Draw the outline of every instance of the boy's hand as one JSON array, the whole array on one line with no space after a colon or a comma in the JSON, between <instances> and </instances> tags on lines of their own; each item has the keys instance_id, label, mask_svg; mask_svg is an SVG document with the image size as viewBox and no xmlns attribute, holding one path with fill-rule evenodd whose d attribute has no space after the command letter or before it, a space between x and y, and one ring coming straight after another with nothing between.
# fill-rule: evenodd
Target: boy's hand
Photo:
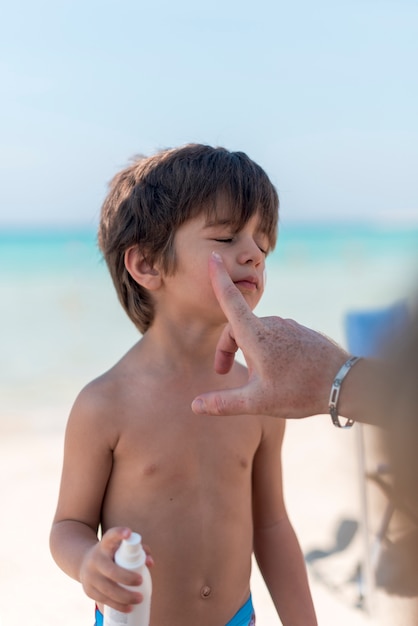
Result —
<instances>
[{"instance_id":1,"label":"boy's hand","mask_svg":"<svg viewBox=\"0 0 418 626\"><path fill-rule=\"evenodd\" d=\"M107 531L100 542L96 543L87 553L83 561L80 573L80 581L86 594L98 604L105 604L121 612L130 612L135 604L142 602L143 598L141 593L126 589L120 585L133 586L139 586L143 582L140 574L115 565L114 558L115 553L123 539L127 539L131 534L131 529L123 527L116 527ZM147 553L146 563L148 567L154 565L148 549L144 548Z\"/></svg>"}]
</instances>

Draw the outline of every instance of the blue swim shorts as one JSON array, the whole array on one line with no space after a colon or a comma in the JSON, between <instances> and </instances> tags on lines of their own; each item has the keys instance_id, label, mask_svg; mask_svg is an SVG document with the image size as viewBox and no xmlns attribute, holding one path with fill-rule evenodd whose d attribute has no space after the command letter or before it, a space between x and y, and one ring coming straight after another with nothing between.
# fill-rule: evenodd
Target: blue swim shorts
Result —
<instances>
[{"instance_id":1,"label":"blue swim shorts","mask_svg":"<svg viewBox=\"0 0 418 626\"><path fill-rule=\"evenodd\" d=\"M255 615L253 607L251 595L248 600L239 610L234 616L225 626L255 626ZM103 626L103 616L96 605L96 617L95 626Z\"/></svg>"},{"instance_id":2,"label":"blue swim shorts","mask_svg":"<svg viewBox=\"0 0 418 626\"><path fill-rule=\"evenodd\" d=\"M252 602L251 594L247 601L238 611L234 616L225 626L255 626L256 623L254 610Z\"/></svg>"},{"instance_id":3,"label":"blue swim shorts","mask_svg":"<svg viewBox=\"0 0 418 626\"><path fill-rule=\"evenodd\" d=\"M103 615L98 608L96 604L95 613L95 622L94 626L103 626Z\"/></svg>"}]
</instances>

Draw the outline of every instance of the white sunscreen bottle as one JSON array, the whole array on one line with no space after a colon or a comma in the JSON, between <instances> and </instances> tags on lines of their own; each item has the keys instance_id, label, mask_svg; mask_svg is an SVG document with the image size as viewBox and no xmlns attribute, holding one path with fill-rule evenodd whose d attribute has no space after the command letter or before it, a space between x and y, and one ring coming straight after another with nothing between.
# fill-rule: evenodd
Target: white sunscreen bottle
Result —
<instances>
[{"instance_id":1,"label":"white sunscreen bottle","mask_svg":"<svg viewBox=\"0 0 418 626\"><path fill-rule=\"evenodd\" d=\"M150 618L150 609L152 589L152 585L151 576L148 568L145 563L146 554L142 546L142 537L137 533L133 532L129 538L122 541L120 546L115 554L115 563L124 568L135 571L141 574L143 581L141 585L137 587L126 587L140 592L143 596L143 601L135 606L131 613L124 613L107 606L104 607L104 626L149 626Z\"/></svg>"}]
</instances>

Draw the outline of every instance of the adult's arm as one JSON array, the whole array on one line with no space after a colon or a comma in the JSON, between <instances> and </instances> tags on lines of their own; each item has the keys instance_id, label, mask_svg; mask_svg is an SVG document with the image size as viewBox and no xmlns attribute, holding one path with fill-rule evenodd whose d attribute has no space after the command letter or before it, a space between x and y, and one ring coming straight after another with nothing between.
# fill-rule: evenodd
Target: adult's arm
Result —
<instances>
[{"instance_id":1,"label":"adult's arm","mask_svg":"<svg viewBox=\"0 0 418 626\"><path fill-rule=\"evenodd\" d=\"M192 408L195 413L218 415L261 414L285 418L301 418L313 415L328 413L328 404L331 387L337 372L349 356L343 348L325 336L291 320L274 317L259 318L253 314L239 290L234 285L225 268L221 257L213 252L209 262L209 271L214 291L229 322L223 332L218 344L215 357L215 370L221 374L227 373L231 367L238 347L242 350L249 372L248 382L240 388L204 393L193 400ZM378 399L374 389L382 374L382 365L373 360L365 359L355 365L346 377L342 386L338 405L339 415L359 421L370 423L378 421Z\"/></svg>"}]
</instances>

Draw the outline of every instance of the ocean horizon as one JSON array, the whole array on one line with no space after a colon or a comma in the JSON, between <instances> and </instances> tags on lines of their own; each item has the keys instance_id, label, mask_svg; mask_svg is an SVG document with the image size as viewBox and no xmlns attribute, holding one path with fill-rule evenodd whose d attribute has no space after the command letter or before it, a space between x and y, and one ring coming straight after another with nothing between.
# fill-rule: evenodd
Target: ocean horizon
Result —
<instances>
[{"instance_id":1,"label":"ocean horizon","mask_svg":"<svg viewBox=\"0 0 418 626\"><path fill-rule=\"evenodd\" d=\"M118 302L107 268L97 247L95 227L0 227L0 313L2 349L0 353L0 418L39 407L71 404L80 388L114 364L140 336ZM323 223L289 222L281 219L277 248L267 259L267 281L265 293L256 310L257 315L277 315L289 317L328 335L345 345L344 316L350 310L382 307L415 294L418 274L418 226L349 222Z\"/></svg>"},{"instance_id":2,"label":"ocean horizon","mask_svg":"<svg viewBox=\"0 0 418 626\"><path fill-rule=\"evenodd\" d=\"M347 254L347 247L355 244L356 252L364 257L387 256L396 256L402 261L418 257L418 222L368 221L286 221L282 220L279 224L279 236L276 248L268 257L269 264L282 262L295 261L295 257L307 255L311 262L327 261L332 255L337 263ZM15 271L36 271L41 270L54 272L66 268L72 270L85 264L84 269L94 267L94 263L102 261L97 245L97 226L78 224L59 225L55 224L21 225L4 225L0 224L0 276ZM51 258L55 258L55 263L51 263Z\"/></svg>"}]
</instances>

